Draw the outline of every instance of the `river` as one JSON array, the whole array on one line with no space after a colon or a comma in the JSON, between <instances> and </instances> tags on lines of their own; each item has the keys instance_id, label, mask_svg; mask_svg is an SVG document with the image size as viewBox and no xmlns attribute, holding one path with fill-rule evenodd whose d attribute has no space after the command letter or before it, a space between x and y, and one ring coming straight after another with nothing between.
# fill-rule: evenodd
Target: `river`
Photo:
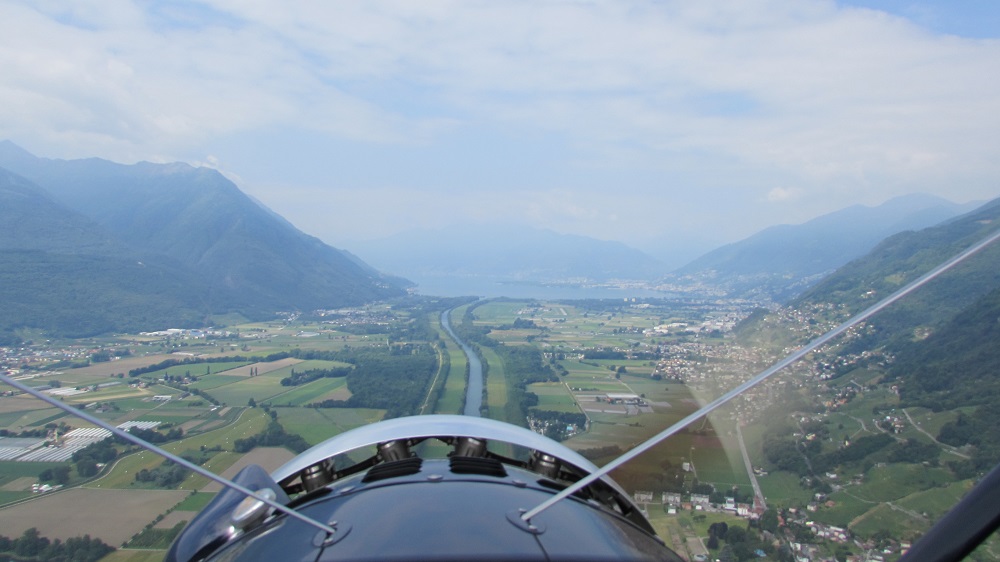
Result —
<instances>
[{"instance_id":1,"label":"river","mask_svg":"<svg viewBox=\"0 0 1000 562\"><path fill-rule=\"evenodd\" d=\"M450 310L441 313L441 324L450 337L458 343L467 357L469 368L469 374L464 412L468 416L479 416L482 403L483 385L482 365L474 350L463 341L457 337L450 325Z\"/></svg>"}]
</instances>

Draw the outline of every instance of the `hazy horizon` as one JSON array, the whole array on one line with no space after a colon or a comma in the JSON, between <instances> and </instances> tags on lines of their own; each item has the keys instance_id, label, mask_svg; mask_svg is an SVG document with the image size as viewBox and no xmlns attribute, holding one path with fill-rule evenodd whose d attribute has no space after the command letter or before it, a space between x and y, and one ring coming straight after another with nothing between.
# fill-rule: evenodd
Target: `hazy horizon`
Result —
<instances>
[{"instance_id":1,"label":"hazy horizon","mask_svg":"<svg viewBox=\"0 0 1000 562\"><path fill-rule=\"evenodd\" d=\"M0 121L0 134L39 156L62 158L100 157L123 163L180 161L219 169L248 193L299 227L336 247L455 222L523 225L624 243L644 251L700 241L704 252L776 224L796 224L854 204L876 205L909 192L934 194L959 203L996 197L1000 116L1000 28L996 4L883 1L782 1L677 3L525 2L341 3L316 7L292 4L248 6L219 0L178 4L119 2L111 6L9 3L0 6L5 82L0 98L10 110Z\"/></svg>"}]
</instances>

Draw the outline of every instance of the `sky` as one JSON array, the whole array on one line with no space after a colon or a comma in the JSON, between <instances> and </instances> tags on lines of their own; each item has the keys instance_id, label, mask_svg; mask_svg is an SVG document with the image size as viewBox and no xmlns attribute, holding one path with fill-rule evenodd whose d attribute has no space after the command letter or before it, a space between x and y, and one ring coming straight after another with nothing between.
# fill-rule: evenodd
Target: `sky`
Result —
<instances>
[{"instance_id":1,"label":"sky","mask_svg":"<svg viewBox=\"0 0 1000 562\"><path fill-rule=\"evenodd\" d=\"M713 248L775 224L796 223L854 204L874 205L907 193L931 193L959 203L1000 197L1000 1L756 0L729 1L465 0L299 2L295 1L0 0L0 136L40 156L63 158L99 157L123 163L180 161L217 168L248 193L305 231L339 247L419 228L434 229L458 222L496 229L525 225L626 243L656 255Z\"/></svg>"}]
</instances>

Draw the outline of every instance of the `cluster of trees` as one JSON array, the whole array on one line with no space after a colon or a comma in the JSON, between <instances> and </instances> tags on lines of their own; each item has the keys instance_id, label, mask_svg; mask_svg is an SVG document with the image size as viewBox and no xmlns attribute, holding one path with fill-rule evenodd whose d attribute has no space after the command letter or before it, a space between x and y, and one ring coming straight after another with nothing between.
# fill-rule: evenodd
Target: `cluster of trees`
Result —
<instances>
[{"instance_id":1,"label":"cluster of trees","mask_svg":"<svg viewBox=\"0 0 1000 562\"><path fill-rule=\"evenodd\" d=\"M907 439L904 441L893 445L889 450L887 461L896 463L900 462L915 463L929 462L936 461L940 454L940 449L935 443L922 443L914 439Z\"/></svg>"},{"instance_id":2,"label":"cluster of trees","mask_svg":"<svg viewBox=\"0 0 1000 562\"><path fill-rule=\"evenodd\" d=\"M813 473L831 470L840 465L861 461L894 443L894 439L889 434L881 434L859 438L846 447L822 453L819 440L809 441L802 451L794 439L769 434L764 439L763 450L768 461L780 469L796 473L803 476Z\"/></svg>"},{"instance_id":3,"label":"cluster of trees","mask_svg":"<svg viewBox=\"0 0 1000 562\"><path fill-rule=\"evenodd\" d=\"M127 431L131 434L149 443L160 443L180 439L183 435L183 430L178 427L169 429L165 434L153 429L144 429L137 427L132 427Z\"/></svg>"},{"instance_id":4,"label":"cluster of trees","mask_svg":"<svg viewBox=\"0 0 1000 562\"><path fill-rule=\"evenodd\" d=\"M765 556L777 554L772 542L762 540L758 532L752 529L728 525L724 522L718 522L710 525L709 530L709 538L705 545L712 550L719 550L717 557L720 561L732 562L757 560Z\"/></svg>"},{"instance_id":5,"label":"cluster of trees","mask_svg":"<svg viewBox=\"0 0 1000 562\"><path fill-rule=\"evenodd\" d=\"M141 469L135 476L135 481L142 483L152 483L159 488L174 488L186 479L190 471L166 459L160 466L151 470L147 469Z\"/></svg>"},{"instance_id":6,"label":"cluster of trees","mask_svg":"<svg viewBox=\"0 0 1000 562\"><path fill-rule=\"evenodd\" d=\"M1000 404L994 402L980 405L971 416L960 412L955 421L945 424L940 431L938 437L939 441L954 446L972 445L974 447L971 460L954 461L947 464L963 479L988 470L1000 460L1000 433L995 430L1000 423Z\"/></svg>"},{"instance_id":7,"label":"cluster of trees","mask_svg":"<svg viewBox=\"0 0 1000 562\"><path fill-rule=\"evenodd\" d=\"M70 480L71 468L67 465L63 465L41 471L38 476L40 481L45 482L55 482L56 484L63 485L67 484Z\"/></svg>"},{"instance_id":8,"label":"cluster of trees","mask_svg":"<svg viewBox=\"0 0 1000 562\"><path fill-rule=\"evenodd\" d=\"M537 405L537 397L527 390L528 385L539 382L554 382L558 380L556 373L550 365L543 363L543 356L540 350L533 346L512 346L498 345L494 349L504 365L504 372L508 382L508 401L505 407L508 421L521 420L526 420L529 405Z\"/></svg>"},{"instance_id":9,"label":"cluster of trees","mask_svg":"<svg viewBox=\"0 0 1000 562\"><path fill-rule=\"evenodd\" d=\"M236 439L234 443L234 451L240 453L245 453L258 446L267 446L271 447L282 446L287 448L297 453L304 451L309 448L309 444L300 436L296 434L288 434L277 420L274 411L269 411L273 418L263 432L245 439Z\"/></svg>"},{"instance_id":10,"label":"cluster of trees","mask_svg":"<svg viewBox=\"0 0 1000 562\"><path fill-rule=\"evenodd\" d=\"M499 329L541 329L533 320L520 318L516 318L512 324L504 325L499 326Z\"/></svg>"},{"instance_id":11,"label":"cluster of trees","mask_svg":"<svg viewBox=\"0 0 1000 562\"><path fill-rule=\"evenodd\" d=\"M580 455L587 459L595 462L595 464L605 464L596 462L602 459L607 459L616 458L625 452L618 445L607 445L605 446L596 447L580 450L578 451Z\"/></svg>"},{"instance_id":12,"label":"cluster of trees","mask_svg":"<svg viewBox=\"0 0 1000 562\"><path fill-rule=\"evenodd\" d=\"M378 408L387 410L386 418L410 415L418 411L430 382L438 367L437 355L432 346L425 344L393 345L388 348L364 348L345 350L338 353L338 359L355 365L347 376L347 386L353 395L345 402L348 407Z\"/></svg>"},{"instance_id":13,"label":"cluster of trees","mask_svg":"<svg viewBox=\"0 0 1000 562\"><path fill-rule=\"evenodd\" d=\"M415 314L405 322L395 322L391 327L388 334L389 343L400 342L424 341L433 342L439 339L439 334L431 325L428 314Z\"/></svg>"},{"instance_id":14,"label":"cluster of trees","mask_svg":"<svg viewBox=\"0 0 1000 562\"><path fill-rule=\"evenodd\" d=\"M550 410L535 410L531 412L531 416L536 419L550 421L557 421L563 424L576 426L582 428L586 426L587 418L585 414L581 413L552 411Z\"/></svg>"},{"instance_id":15,"label":"cluster of trees","mask_svg":"<svg viewBox=\"0 0 1000 562\"><path fill-rule=\"evenodd\" d=\"M585 428L587 420L586 416L581 413L562 412L546 410L533 410L529 412L529 417L537 420L549 422L545 431L545 435L550 438L557 441L562 441L570 436L567 430L567 426L575 426L581 429ZM528 393L529 395L538 397L532 393Z\"/></svg>"},{"instance_id":16,"label":"cluster of trees","mask_svg":"<svg viewBox=\"0 0 1000 562\"><path fill-rule=\"evenodd\" d=\"M814 471L824 471L831 470L839 465L861 461L867 457L880 451L886 447L896 442L889 434L882 433L877 435L858 438L848 446L821 454L811 459Z\"/></svg>"},{"instance_id":17,"label":"cluster of trees","mask_svg":"<svg viewBox=\"0 0 1000 562\"><path fill-rule=\"evenodd\" d=\"M349 407L346 400L327 399L322 401L307 404L306 407L311 408L345 408Z\"/></svg>"},{"instance_id":18,"label":"cluster of trees","mask_svg":"<svg viewBox=\"0 0 1000 562\"><path fill-rule=\"evenodd\" d=\"M265 360L270 361L292 356L305 360L323 360L338 361L351 364L346 373L347 386L353 395L347 401L329 400L308 405L311 407L331 407L374 408L387 410L386 418L397 417L413 414L417 412L427 391L427 387L438 368L437 352L431 344L396 344L388 347L374 347L356 348L347 346L337 351L305 350L297 349L268 356ZM209 397L192 389L190 392Z\"/></svg>"},{"instance_id":19,"label":"cluster of trees","mask_svg":"<svg viewBox=\"0 0 1000 562\"><path fill-rule=\"evenodd\" d=\"M73 453L72 458L79 476L84 477L95 476L98 472L98 464L105 464L117 458L118 452L110 440L104 440L90 445L80 450Z\"/></svg>"},{"instance_id":20,"label":"cluster of trees","mask_svg":"<svg viewBox=\"0 0 1000 562\"><path fill-rule=\"evenodd\" d=\"M29 528L18 538L10 538L0 534L0 558L12 560L27 560L31 559L58 562L95 562L116 549L111 546L98 539L93 539L88 536L70 538L63 542L58 539L52 540L42 536L36 528Z\"/></svg>"},{"instance_id":21,"label":"cluster of trees","mask_svg":"<svg viewBox=\"0 0 1000 562\"><path fill-rule=\"evenodd\" d=\"M347 376L350 372L351 368L346 367L342 368L318 369L312 369L297 373L292 368L291 376L282 378L280 382L281 386L295 386L307 383L322 378L338 378Z\"/></svg>"}]
</instances>

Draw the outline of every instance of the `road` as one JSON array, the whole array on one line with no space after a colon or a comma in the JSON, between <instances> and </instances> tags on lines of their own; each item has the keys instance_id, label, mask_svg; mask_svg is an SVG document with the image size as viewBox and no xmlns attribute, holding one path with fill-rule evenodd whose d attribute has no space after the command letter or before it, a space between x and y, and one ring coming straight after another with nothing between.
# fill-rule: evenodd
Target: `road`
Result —
<instances>
[{"instance_id":1,"label":"road","mask_svg":"<svg viewBox=\"0 0 1000 562\"><path fill-rule=\"evenodd\" d=\"M752 466L741 430L741 425L737 420L736 427L739 445L748 475L755 493L755 501L759 501L762 508L766 510L767 506Z\"/></svg>"},{"instance_id":2,"label":"road","mask_svg":"<svg viewBox=\"0 0 1000 562\"><path fill-rule=\"evenodd\" d=\"M940 442L931 434L923 429L915 422L907 411L903 408L902 410L911 425L917 430L925 435L947 452L966 459L970 459L971 457L958 451L955 448Z\"/></svg>"}]
</instances>

